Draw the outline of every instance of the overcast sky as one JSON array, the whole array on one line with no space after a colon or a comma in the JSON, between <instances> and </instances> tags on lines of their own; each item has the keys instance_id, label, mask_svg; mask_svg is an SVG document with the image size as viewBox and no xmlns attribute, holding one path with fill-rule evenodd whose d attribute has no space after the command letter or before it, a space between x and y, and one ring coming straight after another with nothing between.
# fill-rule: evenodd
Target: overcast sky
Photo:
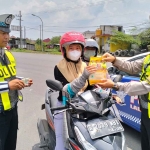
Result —
<instances>
[{"instance_id":1,"label":"overcast sky","mask_svg":"<svg viewBox=\"0 0 150 150\"><path fill-rule=\"evenodd\" d=\"M16 15L21 11L22 15L22 26L26 28L26 37L28 38L35 39L39 38L40 34L40 27L41 23L40 19L31 15L32 14L38 15L42 18L44 25L44 38L50 38L54 36L58 36L63 34L64 32L73 30L83 32L88 30L92 31L96 30L98 26L103 25L123 25L126 30L131 26L145 27L146 23L148 23L149 19L150 11L150 0L0 0L0 14L9 13ZM19 25L19 21L16 16L12 23L14 25ZM19 37L19 32L13 31L9 34Z\"/></svg>"}]
</instances>

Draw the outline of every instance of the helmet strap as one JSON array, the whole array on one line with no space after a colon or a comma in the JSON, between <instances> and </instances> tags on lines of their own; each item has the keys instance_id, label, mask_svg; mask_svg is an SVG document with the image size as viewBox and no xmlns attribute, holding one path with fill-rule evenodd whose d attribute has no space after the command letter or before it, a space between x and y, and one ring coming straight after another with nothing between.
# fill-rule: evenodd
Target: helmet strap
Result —
<instances>
[{"instance_id":1,"label":"helmet strap","mask_svg":"<svg viewBox=\"0 0 150 150\"><path fill-rule=\"evenodd\" d=\"M82 56L83 61L85 62L89 62L90 61L86 60L84 56Z\"/></svg>"}]
</instances>

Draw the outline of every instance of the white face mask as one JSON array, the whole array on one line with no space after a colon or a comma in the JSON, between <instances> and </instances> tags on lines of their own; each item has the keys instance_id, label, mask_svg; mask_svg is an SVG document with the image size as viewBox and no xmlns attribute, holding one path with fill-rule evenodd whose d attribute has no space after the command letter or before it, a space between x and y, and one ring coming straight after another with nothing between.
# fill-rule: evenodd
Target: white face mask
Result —
<instances>
[{"instance_id":1,"label":"white face mask","mask_svg":"<svg viewBox=\"0 0 150 150\"><path fill-rule=\"evenodd\" d=\"M88 59L90 59L91 56L95 56L95 51L93 50L87 50L84 52L84 56Z\"/></svg>"},{"instance_id":2,"label":"white face mask","mask_svg":"<svg viewBox=\"0 0 150 150\"><path fill-rule=\"evenodd\" d=\"M75 61L76 61L80 58L81 54L81 51L75 50L71 51L69 51L68 54L69 59Z\"/></svg>"}]
</instances>

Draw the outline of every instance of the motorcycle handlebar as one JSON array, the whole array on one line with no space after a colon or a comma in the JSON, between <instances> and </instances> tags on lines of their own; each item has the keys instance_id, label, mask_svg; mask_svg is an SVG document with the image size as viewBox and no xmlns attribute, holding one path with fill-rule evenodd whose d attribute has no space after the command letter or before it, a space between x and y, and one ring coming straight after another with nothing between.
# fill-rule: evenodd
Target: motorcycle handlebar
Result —
<instances>
[{"instance_id":1,"label":"motorcycle handlebar","mask_svg":"<svg viewBox=\"0 0 150 150\"><path fill-rule=\"evenodd\" d=\"M60 106L62 107L51 108L51 111L60 110L68 108L67 106Z\"/></svg>"}]
</instances>

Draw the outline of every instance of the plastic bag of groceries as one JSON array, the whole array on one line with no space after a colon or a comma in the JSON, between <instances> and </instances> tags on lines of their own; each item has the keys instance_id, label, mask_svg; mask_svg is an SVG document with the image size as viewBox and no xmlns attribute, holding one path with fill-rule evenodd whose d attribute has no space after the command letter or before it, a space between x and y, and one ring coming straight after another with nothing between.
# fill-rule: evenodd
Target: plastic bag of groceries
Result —
<instances>
[{"instance_id":1,"label":"plastic bag of groceries","mask_svg":"<svg viewBox=\"0 0 150 150\"><path fill-rule=\"evenodd\" d=\"M97 84L102 82L102 79L107 79L108 77L108 73L107 69L106 62L102 61L102 57L90 57L90 60L89 65L96 65L97 67L97 71L89 76L89 84L92 85Z\"/></svg>"}]
</instances>

